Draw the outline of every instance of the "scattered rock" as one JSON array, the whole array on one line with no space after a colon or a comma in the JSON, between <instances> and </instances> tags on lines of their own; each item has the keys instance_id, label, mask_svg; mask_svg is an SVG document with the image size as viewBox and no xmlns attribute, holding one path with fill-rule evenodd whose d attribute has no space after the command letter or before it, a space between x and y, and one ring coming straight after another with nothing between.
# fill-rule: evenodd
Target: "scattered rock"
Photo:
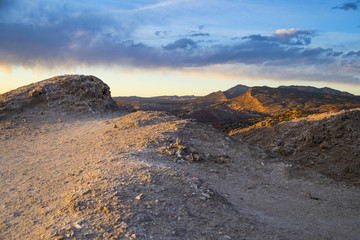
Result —
<instances>
[{"instance_id":1,"label":"scattered rock","mask_svg":"<svg viewBox=\"0 0 360 240\"><path fill-rule=\"evenodd\" d=\"M199 153L193 146L187 147L184 142L185 141L178 138L177 137L175 143L171 143L171 139L164 143L167 145L159 149L161 153L169 155L175 155L176 159L176 162L182 162L184 159L189 162L199 162L203 160L204 158L204 154Z\"/></svg>"}]
</instances>

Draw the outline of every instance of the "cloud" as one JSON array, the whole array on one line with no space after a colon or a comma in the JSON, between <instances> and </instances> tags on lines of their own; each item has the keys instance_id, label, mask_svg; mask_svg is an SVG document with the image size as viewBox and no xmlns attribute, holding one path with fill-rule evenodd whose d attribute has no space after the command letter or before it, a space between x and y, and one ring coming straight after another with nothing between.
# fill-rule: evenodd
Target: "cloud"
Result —
<instances>
[{"instance_id":1,"label":"cloud","mask_svg":"<svg viewBox=\"0 0 360 240\"><path fill-rule=\"evenodd\" d=\"M356 51L350 51L345 54L344 53L344 57L360 57L360 50Z\"/></svg>"},{"instance_id":2,"label":"cloud","mask_svg":"<svg viewBox=\"0 0 360 240\"><path fill-rule=\"evenodd\" d=\"M161 1L157 3L141 7L135 10L137 11L152 10L152 9L163 8L173 5L181 4L185 2L187 2L190 0L168 0L164 1Z\"/></svg>"},{"instance_id":3,"label":"cloud","mask_svg":"<svg viewBox=\"0 0 360 240\"><path fill-rule=\"evenodd\" d=\"M187 38L183 38L176 40L176 41L165 46L162 47L167 50L184 49L189 49L196 48L198 47L196 43L192 40Z\"/></svg>"},{"instance_id":4,"label":"cloud","mask_svg":"<svg viewBox=\"0 0 360 240\"><path fill-rule=\"evenodd\" d=\"M163 38L169 35L170 31L155 31L154 34L156 36Z\"/></svg>"},{"instance_id":5,"label":"cloud","mask_svg":"<svg viewBox=\"0 0 360 240\"><path fill-rule=\"evenodd\" d=\"M170 39L167 31L149 31L154 38L165 37L157 45L145 41L137 40L136 31L143 20L139 14L129 19L127 15L119 14L108 14L107 10L99 11L93 10L91 6L87 9L80 11L72 5L59 3L55 6L39 1L31 1L31 5L22 6L23 0L6 1L0 0L0 11L6 6L7 17L0 15L0 32L3 33L0 39L0 65L4 66L15 65L27 67L34 67L39 66L48 68L74 66L131 66L137 68L161 68L180 69L192 67L198 68L216 65L223 65L234 64L267 68L283 68L296 69L300 66L311 69L315 72L320 68L329 70L325 66L332 66L333 72L337 69L347 69L341 73L349 77L350 73L358 77L360 73L356 60L360 51L351 51L344 53L331 49L311 46L312 38L316 36L316 31L303 29L280 29L269 35L254 34L237 38L230 44L221 42L217 39L206 41L195 41L190 37L209 37L210 33L202 33L196 32L178 39ZM166 1L164 5L158 4L150 8L157 8L170 4L178 3L181 1ZM13 2L18 2L14 8Z\"/></svg>"},{"instance_id":6,"label":"cloud","mask_svg":"<svg viewBox=\"0 0 360 240\"><path fill-rule=\"evenodd\" d=\"M196 33L192 34L186 35L186 37L208 37L211 35L208 33Z\"/></svg>"},{"instance_id":7,"label":"cloud","mask_svg":"<svg viewBox=\"0 0 360 240\"><path fill-rule=\"evenodd\" d=\"M305 46L310 40L303 40L304 37L313 36L312 31L291 29L287 30L278 30L272 36L253 35L247 36L233 45L227 45L204 42L201 46L193 40L188 38L181 38L161 47L152 47L142 43L130 40L121 39L131 35L131 29L123 28L118 31L109 27L112 23L110 19L94 16L88 16L86 20L79 16L72 19L67 19L60 23L53 25L34 28L33 26L22 24L0 24L0 31L8 33L0 39L0 53L2 57L0 63L5 64L12 63L26 66L43 65L50 67L69 64L92 65L98 64L103 65L110 64L114 65L121 64L130 66L147 67L151 68L162 67L178 68L194 66L205 66L215 64L226 64L233 63L281 66L323 64L334 62L341 54L330 49L325 49L318 47L309 47Z\"/></svg>"},{"instance_id":8,"label":"cloud","mask_svg":"<svg viewBox=\"0 0 360 240\"><path fill-rule=\"evenodd\" d=\"M0 64L11 64L27 66L42 65L50 67L65 65L109 65L123 65L150 68L162 67L177 68L235 63L262 65L294 66L298 64L305 65L312 65L327 64L335 61L341 54L330 49L325 49L318 47L307 47L315 33L311 30L287 29L278 30L270 36L256 35L245 36L235 44L229 45L217 44L213 41L200 43L188 38L181 38L160 47L150 46L134 40L129 40L135 28L130 25L120 22L108 16L101 15L79 14L57 19L56 23L45 24L36 26L20 23L0 23L0 32L7 32L0 39ZM160 35L160 31L154 33Z\"/></svg>"},{"instance_id":9,"label":"cloud","mask_svg":"<svg viewBox=\"0 0 360 240\"><path fill-rule=\"evenodd\" d=\"M271 36L266 36L260 35L260 34L247 36L242 38L243 39L250 39L254 41L262 41L277 42L282 44L291 45L309 45L311 42L311 38L315 36L317 33L313 30L303 30L291 28L292 29L282 29L275 31L275 33ZM232 39L236 40L236 37Z\"/></svg>"},{"instance_id":10,"label":"cloud","mask_svg":"<svg viewBox=\"0 0 360 240\"><path fill-rule=\"evenodd\" d=\"M350 10L357 10L359 8L360 2L360 1L357 1L353 2L348 2L337 6L332 8L333 9L339 9L347 11Z\"/></svg>"}]
</instances>

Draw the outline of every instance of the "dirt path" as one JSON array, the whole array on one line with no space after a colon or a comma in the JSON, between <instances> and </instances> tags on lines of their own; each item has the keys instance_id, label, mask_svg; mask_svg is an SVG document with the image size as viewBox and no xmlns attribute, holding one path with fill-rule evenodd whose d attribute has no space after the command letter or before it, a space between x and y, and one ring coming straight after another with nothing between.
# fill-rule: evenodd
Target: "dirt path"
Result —
<instances>
[{"instance_id":1,"label":"dirt path","mask_svg":"<svg viewBox=\"0 0 360 240\"><path fill-rule=\"evenodd\" d=\"M206 126L155 112L138 112L122 116L118 115L100 117L76 118L69 116L37 116L29 114L1 123L0 136L0 220L0 239L115 239L120 238L135 239L356 239L360 234L360 192L358 188L340 185L316 174L285 163L236 139L232 139ZM200 162L189 162L163 152L164 147L172 146L179 138L187 149L194 148L204 159Z\"/></svg>"},{"instance_id":2,"label":"dirt path","mask_svg":"<svg viewBox=\"0 0 360 240\"><path fill-rule=\"evenodd\" d=\"M317 173L305 170L298 166L277 158L261 149L249 146L241 141L234 139L227 141L226 137L217 136L211 131L199 131L192 128L183 129L182 136L205 136L201 138L189 138L188 144L194 146L198 149L205 152L220 153L225 152L230 156L231 162L219 165L212 161L184 166L184 171L194 174L208 184L210 188L227 198L236 208L240 213L249 218L254 217L268 230L274 230L286 239L357 239L360 234L360 219L358 215L360 210L360 204L358 200L360 196L359 188L335 182Z\"/></svg>"}]
</instances>

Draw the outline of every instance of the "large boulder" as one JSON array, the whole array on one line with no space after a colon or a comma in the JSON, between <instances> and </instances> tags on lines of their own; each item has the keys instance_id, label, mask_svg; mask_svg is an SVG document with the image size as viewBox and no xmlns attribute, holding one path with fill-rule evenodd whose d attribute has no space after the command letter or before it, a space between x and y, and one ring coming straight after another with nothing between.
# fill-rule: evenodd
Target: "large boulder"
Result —
<instances>
[{"instance_id":1,"label":"large boulder","mask_svg":"<svg viewBox=\"0 0 360 240\"><path fill-rule=\"evenodd\" d=\"M55 77L41 81L25 86L19 88L0 95L0 114L10 113L36 109L43 111L49 110L59 112L88 112L88 113L112 111L117 109L117 106L111 97L109 87L102 81L94 76L76 75L65 75Z\"/></svg>"}]
</instances>

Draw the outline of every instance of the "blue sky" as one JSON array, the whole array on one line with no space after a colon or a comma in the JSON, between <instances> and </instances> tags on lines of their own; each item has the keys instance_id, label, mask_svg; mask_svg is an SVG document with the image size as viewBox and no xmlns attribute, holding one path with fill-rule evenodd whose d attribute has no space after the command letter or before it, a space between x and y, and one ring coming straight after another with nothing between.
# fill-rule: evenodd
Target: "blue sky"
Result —
<instances>
[{"instance_id":1,"label":"blue sky","mask_svg":"<svg viewBox=\"0 0 360 240\"><path fill-rule=\"evenodd\" d=\"M278 0L272 1L248 0L244 1L216 0L119 1L113 0L96 1L88 0L72 1L44 0L0 0L0 93L33 82L57 75L68 74L91 74L97 76L110 85L113 96L121 96L138 95L143 96L166 95L203 95L216 90L225 90L237 84L278 86L283 85L309 85L319 87L327 86L348 91L360 95L360 1L333 0L319 1L292 1Z\"/></svg>"}]
</instances>

